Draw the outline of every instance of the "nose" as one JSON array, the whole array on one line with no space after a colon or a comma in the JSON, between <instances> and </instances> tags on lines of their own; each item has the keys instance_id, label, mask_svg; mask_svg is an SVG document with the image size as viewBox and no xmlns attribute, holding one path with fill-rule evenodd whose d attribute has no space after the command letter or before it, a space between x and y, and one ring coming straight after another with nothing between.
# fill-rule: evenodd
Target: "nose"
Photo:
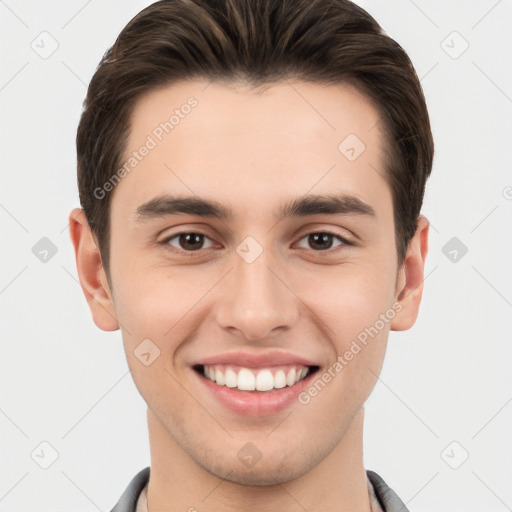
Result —
<instances>
[{"instance_id":1,"label":"nose","mask_svg":"<svg viewBox=\"0 0 512 512\"><path fill-rule=\"evenodd\" d=\"M269 341L272 337L280 336L295 325L299 317L301 300L294 294L289 281L289 273L283 270L283 266L278 264L275 259L268 257L266 249L255 261L249 263L235 253L234 258L234 267L224 281L219 296L216 307L216 319L219 326L226 330L241 333L248 341Z\"/></svg>"}]
</instances>

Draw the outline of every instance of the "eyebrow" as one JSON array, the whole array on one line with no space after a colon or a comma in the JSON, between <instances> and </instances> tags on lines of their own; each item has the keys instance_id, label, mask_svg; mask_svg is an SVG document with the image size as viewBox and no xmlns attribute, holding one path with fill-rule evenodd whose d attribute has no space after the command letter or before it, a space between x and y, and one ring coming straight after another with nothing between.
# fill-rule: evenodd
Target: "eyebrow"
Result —
<instances>
[{"instance_id":1,"label":"eyebrow","mask_svg":"<svg viewBox=\"0 0 512 512\"><path fill-rule=\"evenodd\" d=\"M149 200L138 207L135 214L135 220L139 222L175 214L187 214L222 220L231 220L234 216L233 210L216 201L198 197L186 196L186 197L163 195ZM349 215L360 215L376 217L375 211L371 206L355 196L343 194L339 195L309 195L294 199L282 205L278 212L278 218L302 217L320 214L334 215L338 214Z\"/></svg>"}]
</instances>

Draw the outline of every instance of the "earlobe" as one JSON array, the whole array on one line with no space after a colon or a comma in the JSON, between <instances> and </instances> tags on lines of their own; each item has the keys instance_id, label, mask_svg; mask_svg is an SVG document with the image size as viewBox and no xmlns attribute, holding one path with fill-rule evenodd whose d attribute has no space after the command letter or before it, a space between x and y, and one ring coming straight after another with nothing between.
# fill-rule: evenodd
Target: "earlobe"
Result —
<instances>
[{"instance_id":1,"label":"earlobe","mask_svg":"<svg viewBox=\"0 0 512 512\"><path fill-rule=\"evenodd\" d=\"M409 243L407 253L402 267L399 272L397 283L396 296L396 301L401 303L402 307L391 323L391 330L399 331L408 329L413 326L417 318L423 290L425 260L428 252L428 243L429 223L427 218L421 215L418 220L417 230Z\"/></svg>"},{"instance_id":2,"label":"earlobe","mask_svg":"<svg viewBox=\"0 0 512 512\"><path fill-rule=\"evenodd\" d=\"M95 324L101 329L107 331L117 330L119 327L110 289L108 284L99 249L83 210L76 207L69 215L70 236L74 247L77 267L80 283L93 317Z\"/></svg>"}]
</instances>

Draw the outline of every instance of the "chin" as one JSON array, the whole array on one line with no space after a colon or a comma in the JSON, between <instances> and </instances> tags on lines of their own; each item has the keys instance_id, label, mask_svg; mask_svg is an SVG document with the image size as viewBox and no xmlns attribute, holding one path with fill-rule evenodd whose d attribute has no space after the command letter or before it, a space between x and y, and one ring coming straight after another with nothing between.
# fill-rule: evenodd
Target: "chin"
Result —
<instances>
[{"instance_id":1,"label":"chin","mask_svg":"<svg viewBox=\"0 0 512 512\"><path fill-rule=\"evenodd\" d=\"M235 462L233 465L233 459L229 460L225 459L214 461L216 462L213 466L201 464L204 469L213 475L226 481L245 486L270 486L282 484L298 478L306 473L311 469L306 460L284 460L290 458L286 456L273 460L263 460L263 458L250 468L245 467L238 459L235 454Z\"/></svg>"}]
</instances>

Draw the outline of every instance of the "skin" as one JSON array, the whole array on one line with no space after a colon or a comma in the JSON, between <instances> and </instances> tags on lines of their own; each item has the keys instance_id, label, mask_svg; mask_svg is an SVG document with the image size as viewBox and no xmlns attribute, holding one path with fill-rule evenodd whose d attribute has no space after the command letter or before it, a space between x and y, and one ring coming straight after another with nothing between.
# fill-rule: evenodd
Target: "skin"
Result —
<instances>
[{"instance_id":1,"label":"skin","mask_svg":"<svg viewBox=\"0 0 512 512\"><path fill-rule=\"evenodd\" d=\"M257 92L242 84L195 81L177 83L145 95L135 105L126 155L140 147L155 127L194 95L199 104L114 189L111 207L110 286L95 238L81 209L71 211L70 228L80 281L97 327L107 331L120 328L133 380L147 404L151 462L148 502L150 512L197 510L222 511L370 511L363 456L364 403L374 387L384 360L389 330L408 330L415 322L422 295L425 259L428 247L428 220L421 215L403 265L398 266L391 192L382 167L385 136L380 128L378 111L365 96L349 84L327 86L296 81L278 83ZM250 417L231 412L205 392L190 365L203 357L236 350L258 354L274 349L315 360L323 372L347 350L357 335L397 303L400 295L401 310L306 406L297 402L278 414ZM164 193L213 199L232 209L235 217L224 221L187 214L177 214L137 220L136 207ZM328 195L335 193L353 195L372 207L376 215L318 213L304 217L277 219L275 212L283 202L309 194ZM348 134L356 134L367 149L352 163L337 148ZM150 366L143 365L133 351L147 337L162 351ZM264 251L249 265L235 250L247 236L252 236ZM261 452L261 459L250 468L241 463L236 453L249 441ZM334 236L330 242L316 247L307 235L328 231L354 243L350 246ZM190 249L172 234L203 232L207 237ZM172 250L179 248L191 252L190 258Z\"/></svg>"}]
</instances>

